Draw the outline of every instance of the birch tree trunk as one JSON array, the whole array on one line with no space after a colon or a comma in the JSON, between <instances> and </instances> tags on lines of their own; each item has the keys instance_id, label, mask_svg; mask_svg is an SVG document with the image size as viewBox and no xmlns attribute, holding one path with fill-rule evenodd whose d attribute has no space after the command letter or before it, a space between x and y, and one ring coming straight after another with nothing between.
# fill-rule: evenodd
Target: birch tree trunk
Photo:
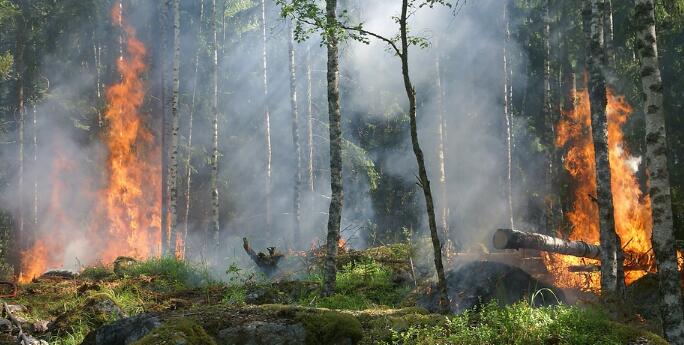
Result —
<instances>
[{"instance_id":1,"label":"birch tree trunk","mask_svg":"<svg viewBox=\"0 0 684 345\"><path fill-rule=\"evenodd\" d=\"M640 71L644 101L644 107L646 127L646 163L650 186L649 191L653 220L652 243L656 258L660 289L660 306L663 329L666 339L673 345L684 345L684 312L675 246L675 242L668 163L665 118L663 108L663 89L658 60L654 5L654 0L637 0L635 10L637 29L637 49L640 61Z\"/></svg>"},{"instance_id":2,"label":"birch tree trunk","mask_svg":"<svg viewBox=\"0 0 684 345\"><path fill-rule=\"evenodd\" d=\"M38 177L35 171L32 175L33 183L33 193L32 208L32 222L34 233L38 230L38 221L39 223L38 208L39 196ZM33 147L32 150L33 155L32 160L33 168L37 169L38 136L37 111L35 101L32 105L32 143Z\"/></svg>"},{"instance_id":3,"label":"birch tree trunk","mask_svg":"<svg viewBox=\"0 0 684 345\"><path fill-rule=\"evenodd\" d=\"M306 61L307 89L307 186L312 198L311 205L313 205L313 195L315 182L314 177L314 155L313 132L313 106L312 83L312 67L310 45L307 45Z\"/></svg>"},{"instance_id":4,"label":"birch tree trunk","mask_svg":"<svg viewBox=\"0 0 684 345\"><path fill-rule=\"evenodd\" d=\"M194 113L196 109L197 87L198 78L199 58L202 47L198 44L195 54L194 64L193 87L191 105L188 120L188 125L187 148L185 164L186 173L185 178L186 181L185 204L183 238L183 257L186 257L187 243L187 239L189 227L189 217L191 201L192 170L191 161L192 157L193 129L193 123ZM204 13L204 0L200 0L200 11L198 37L198 43L202 40Z\"/></svg>"},{"instance_id":5,"label":"birch tree trunk","mask_svg":"<svg viewBox=\"0 0 684 345\"><path fill-rule=\"evenodd\" d=\"M324 282L322 292L322 296L330 296L335 292L336 282L338 242L340 237L340 227L343 202L342 155L342 138L339 81L339 60L338 37L335 29L338 25L336 13L337 0L326 0L326 29L327 63L327 80L330 148L331 199L329 209L327 229L326 254L324 266Z\"/></svg>"},{"instance_id":6,"label":"birch tree trunk","mask_svg":"<svg viewBox=\"0 0 684 345\"><path fill-rule=\"evenodd\" d=\"M509 75L510 63L508 60L508 47L510 40L510 29L508 15L508 11L509 1L504 1L503 17L505 30L504 37L503 52L504 84L504 115L506 135L506 157L507 161L506 190L510 227L514 228L513 200L512 191L512 123L510 104L512 100L510 96L512 93L511 79Z\"/></svg>"},{"instance_id":7,"label":"birch tree trunk","mask_svg":"<svg viewBox=\"0 0 684 345\"><path fill-rule=\"evenodd\" d=\"M177 212L178 194L177 186L178 184L178 158L179 136L179 109L180 67L180 17L179 0L173 0L173 14L174 18L173 31L173 65L172 76L173 82L172 86L171 115L171 136L170 136L168 180L169 187L169 232L170 236L169 247L169 255L175 256L177 252L177 222L178 216Z\"/></svg>"},{"instance_id":8,"label":"birch tree trunk","mask_svg":"<svg viewBox=\"0 0 684 345\"><path fill-rule=\"evenodd\" d=\"M25 1L19 1L21 12L17 17L15 54L14 55L16 69L18 76L16 83L16 115L15 119L17 123L18 177L17 225L16 232L14 237L13 254L15 257L15 272L21 275L21 253L25 247L24 201L24 149L25 115L25 100L24 95L26 68L24 61L25 39L26 41L25 5Z\"/></svg>"},{"instance_id":9,"label":"birch tree trunk","mask_svg":"<svg viewBox=\"0 0 684 345\"><path fill-rule=\"evenodd\" d=\"M439 170L440 192L440 220L445 242L449 243L450 238L449 233L449 211L447 191L446 152L446 138L447 134L445 114L446 113L445 100L445 93L443 85L439 53L437 53L435 60L436 82L438 110L438 146Z\"/></svg>"},{"instance_id":10,"label":"birch tree trunk","mask_svg":"<svg viewBox=\"0 0 684 345\"><path fill-rule=\"evenodd\" d=\"M590 0L590 32L591 36L587 50L590 76L589 85L590 102L592 117L592 134L596 163L597 195L595 199L599 210L600 243L602 251L601 266L601 293L606 296L618 295L623 291L620 282L618 282L618 262L617 251L620 247L620 242L615 231L614 215L611 188L611 174L608 157L607 128L607 116L606 109L607 103L606 86L602 68L604 59L602 8L602 0Z\"/></svg>"},{"instance_id":11,"label":"birch tree trunk","mask_svg":"<svg viewBox=\"0 0 684 345\"><path fill-rule=\"evenodd\" d=\"M293 245L296 246L300 244L301 220L301 216L300 212L301 206L301 183L302 179L301 158L301 149L299 135L299 119L296 88L297 84L296 73L296 53L294 45L294 29L290 22L288 47L289 53L290 83L290 101L292 120L292 138L294 147L295 163L294 183L293 206L293 223L294 227L293 240Z\"/></svg>"},{"instance_id":12,"label":"birch tree trunk","mask_svg":"<svg viewBox=\"0 0 684 345\"><path fill-rule=\"evenodd\" d=\"M616 67L616 59L614 43L614 34L613 15L612 0L604 0L604 30L605 50L607 65L611 70L615 71Z\"/></svg>"},{"instance_id":13,"label":"birch tree trunk","mask_svg":"<svg viewBox=\"0 0 684 345\"><path fill-rule=\"evenodd\" d=\"M448 313L450 309L449 301L447 291L447 285L442 260L441 245L437 229L433 198L429 180L426 169L423 153L419 143L417 128L416 109L416 94L409 75L409 68L408 49L409 45L408 30L408 0L402 0L402 5L401 16L399 19L401 47L401 58L402 72L405 89L409 102L409 115L412 146L416 159L419 172L420 184L424 193L431 237L433 246L434 262L438 278L439 302L441 312Z\"/></svg>"},{"instance_id":14,"label":"birch tree trunk","mask_svg":"<svg viewBox=\"0 0 684 345\"><path fill-rule=\"evenodd\" d=\"M161 95L160 100L162 113L161 120L162 124L161 137L162 186L161 211L161 255L166 256L169 251L168 214L168 197L169 193L168 186L168 126L168 107L166 99L167 89L166 83L167 71L167 60L165 56L168 48L167 32L168 20L168 1L160 2L161 10L160 24L161 38L160 64L161 66L161 83L160 81ZM121 46L123 48L123 42L121 37ZM123 54L122 49L121 47L121 54Z\"/></svg>"},{"instance_id":15,"label":"birch tree trunk","mask_svg":"<svg viewBox=\"0 0 684 345\"><path fill-rule=\"evenodd\" d=\"M218 252L220 235L219 220L218 168L218 161L219 157L218 146L218 64L217 39L216 20L216 0L211 0L211 15L210 20L211 24L210 51L210 55L212 60L211 83L212 92L211 99L211 112L213 120L212 131L211 179L211 210L210 231L212 234L214 249Z\"/></svg>"},{"instance_id":16,"label":"birch tree trunk","mask_svg":"<svg viewBox=\"0 0 684 345\"><path fill-rule=\"evenodd\" d=\"M266 28L266 9L265 0L261 0L261 17L262 51L262 65L263 87L263 101L264 115L265 137L266 159L266 179L265 183L266 223L267 233L271 233L272 219L272 212L271 208L272 202L272 153L271 140L270 117L269 100L268 77L267 43Z\"/></svg>"}]
</instances>

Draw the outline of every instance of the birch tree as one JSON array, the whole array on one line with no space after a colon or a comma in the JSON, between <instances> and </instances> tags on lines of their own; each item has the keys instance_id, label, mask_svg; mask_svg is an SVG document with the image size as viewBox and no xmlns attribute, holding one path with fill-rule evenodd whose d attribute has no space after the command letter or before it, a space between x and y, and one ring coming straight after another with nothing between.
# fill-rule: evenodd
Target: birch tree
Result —
<instances>
[{"instance_id":1,"label":"birch tree","mask_svg":"<svg viewBox=\"0 0 684 345\"><path fill-rule=\"evenodd\" d=\"M174 21L173 24L173 59L172 82L171 117L171 128L169 150L168 184L169 196L169 235L170 239L169 244L169 255L175 255L177 248L177 221L178 217L177 212L178 192L177 188L178 164L179 130L179 99L180 77L180 17L179 0L173 0L172 5Z\"/></svg>"},{"instance_id":2,"label":"birch tree","mask_svg":"<svg viewBox=\"0 0 684 345\"><path fill-rule=\"evenodd\" d=\"M294 237L293 241L295 246L299 244L300 240L301 217L300 213L301 205L301 183L302 177L301 170L301 150L299 134L299 118L296 86L297 88L296 69L296 52L294 46L294 29L291 24L288 28L289 35L288 46L289 53L290 85L290 101L292 121L292 137L294 148L294 157L295 165L294 182L293 205L293 215Z\"/></svg>"},{"instance_id":3,"label":"birch tree","mask_svg":"<svg viewBox=\"0 0 684 345\"><path fill-rule=\"evenodd\" d=\"M209 48L211 60L211 74L210 72L211 98L212 132L212 150L210 166L211 172L211 209L210 230L213 241L213 245L216 250L219 248L220 230L219 225L219 203L218 180L218 161L219 157L218 146L218 58L217 46L216 9L216 0L211 0L211 5L210 26L211 34Z\"/></svg>"},{"instance_id":4,"label":"birch tree","mask_svg":"<svg viewBox=\"0 0 684 345\"><path fill-rule=\"evenodd\" d=\"M635 17L637 25L637 51L639 56L641 81L644 98L644 106L646 129L646 165L650 183L649 188L653 221L652 240L653 248L656 258L660 289L660 307L663 329L666 338L672 345L684 345L684 312L675 244L671 191L668 163L665 118L663 107L663 90L658 58L654 4L654 0L636 0Z\"/></svg>"},{"instance_id":5,"label":"birch tree","mask_svg":"<svg viewBox=\"0 0 684 345\"><path fill-rule=\"evenodd\" d=\"M168 215L168 194L169 196L168 184L168 107L166 98L167 94L167 62L165 56L168 46L167 32L168 20L168 2L164 1L159 3L161 7L160 16L160 28L161 42L160 63L161 67L160 80L160 84L161 121L161 163L162 167L161 226L161 255L164 256L168 254L169 250ZM123 38L120 36L120 54L123 55Z\"/></svg>"},{"instance_id":6,"label":"birch tree","mask_svg":"<svg viewBox=\"0 0 684 345\"><path fill-rule=\"evenodd\" d=\"M266 222L267 232L271 232L272 220L272 212L271 208L272 204L272 155L271 138L270 119L269 98L268 75L267 43L266 28L266 0L261 0L261 27L262 49L262 69L264 125L265 133L266 169L265 174L266 178L265 185Z\"/></svg>"}]
</instances>

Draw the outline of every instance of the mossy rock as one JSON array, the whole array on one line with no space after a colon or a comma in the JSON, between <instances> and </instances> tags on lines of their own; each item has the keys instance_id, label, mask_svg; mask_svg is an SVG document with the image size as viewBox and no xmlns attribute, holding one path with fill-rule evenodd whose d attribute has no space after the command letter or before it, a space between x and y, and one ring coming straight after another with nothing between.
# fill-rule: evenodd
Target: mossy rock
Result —
<instances>
[{"instance_id":1,"label":"mossy rock","mask_svg":"<svg viewBox=\"0 0 684 345\"><path fill-rule=\"evenodd\" d=\"M357 318L352 315L335 311L321 310L308 310L298 312L295 316L295 320L303 324L307 332L306 341L306 345L327 344L358 344L363 337L363 330L361 324Z\"/></svg>"},{"instance_id":2,"label":"mossy rock","mask_svg":"<svg viewBox=\"0 0 684 345\"><path fill-rule=\"evenodd\" d=\"M57 335L69 333L75 325L85 323L92 328L97 328L105 324L127 317L118 304L105 294L101 293L96 293L87 298L75 308L67 311L59 315L48 327L50 332Z\"/></svg>"},{"instance_id":3,"label":"mossy rock","mask_svg":"<svg viewBox=\"0 0 684 345\"><path fill-rule=\"evenodd\" d=\"M183 318L167 320L162 326L156 329L141 339L131 344L134 345L216 345L215 339L208 335L204 328L191 319Z\"/></svg>"}]
</instances>

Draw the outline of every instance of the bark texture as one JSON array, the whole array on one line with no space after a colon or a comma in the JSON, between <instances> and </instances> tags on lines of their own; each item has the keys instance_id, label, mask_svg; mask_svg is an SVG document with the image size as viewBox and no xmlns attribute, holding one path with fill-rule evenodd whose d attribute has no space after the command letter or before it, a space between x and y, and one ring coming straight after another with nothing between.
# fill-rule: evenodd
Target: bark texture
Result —
<instances>
[{"instance_id":1,"label":"bark texture","mask_svg":"<svg viewBox=\"0 0 684 345\"><path fill-rule=\"evenodd\" d=\"M510 40L510 27L508 15L508 11L509 1L504 1L503 17L505 30L504 37L503 51L504 87L504 117L506 136L506 159L507 163L506 178L506 192L509 222L510 228L514 227L513 201L512 190L512 120L511 113L512 91L511 78L509 73L510 67L510 62L508 58L509 51L508 47Z\"/></svg>"},{"instance_id":2,"label":"bark texture","mask_svg":"<svg viewBox=\"0 0 684 345\"><path fill-rule=\"evenodd\" d=\"M301 149L299 131L299 117L296 86L297 86L296 71L296 53L294 45L294 34L293 27L289 27L289 41L288 45L289 55L290 81L290 101L292 120L292 137L294 148L295 167L294 180L293 207L293 224L294 228L293 237L293 243L296 247L300 243L301 221L301 189L302 179L301 156Z\"/></svg>"},{"instance_id":3,"label":"bark texture","mask_svg":"<svg viewBox=\"0 0 684 345\"><path fill-rule=\"evenodd\" d=\"M326 0L326 24L327 30L326 34L327 56L327 79L329 126L330 148L331 194L327 227L326 256L324 266L324 283L321 295L329 296L334 293L336 285L336 266L343 200L342 159L342 142L341 119L339 85L339 59L338 38L335 29L338 25L336 15L337 0Z\"/></svg>"},{"instance_id":4,"label":"bark texture","mask_svg":"<svg viewBox=\"0 0 684 345\"><path fill-rule=\"evenodd\" d=\"M313 132L313 116L314 118L313 109L312 74L312 67L310 46L307 46L306 64L307 88L307 187L313 198L314 187L315 183L314 176L314 155ZM313 206L313 199L311 204Z\"/></svg>"},{"instance_id":5,"label":"bark texture","mask_svg":"<svg viewBox=\"0 0 684 345\"><path fill-rule=\"evenodd\" d=\"M440 64L440 57L438 54L435 58L436 83L438 110L438 156L439 162L440 202L440 220L445 242L450 241L449 230L449 216L450 210L448 204L447 178L446 163L446 141L447 131L446 120L445 93L442 78L442 72Z\"/></svg>"},{"instance_id":6,"label":"bark texture","mask_svg":"<svg viewBox=\"0 0 684 345\"><path fill-rule=\"evenodd\" d=\"M174 21L173 24L173 45L172 88L171 111L171 128L169 148L168 187L169 191L169 234L170 238L169 243L169 255L176 255L177 251L177 223L178 215L177 211L178 197L177 181L178 173L179 126L179 100L180 78L180 17L179 0L173 0L172 4Z\"/></svg>"},{"instance_id":7,"label":"bark texture","mask_svg":"<svg viewBox=\"0 0 684 345\"><path fill-rule=\"evenodd\" d=\"M408 0L402 0L402 4L401 15L399 19L401 47L401 56L402 73L406 92L409 102L409 115L412 146L418 166L420 182L425 198L429 227L432 240L434 259L435 266L438 278L438 282L440 311L444 313L448 313L450 308L447 290L447 285L442 260L441 245L437 228L433 197L426 169L423 152L419 143L417 128L416 109L416 94L409 75L409 68L408 49L409 45L408 30Z\"/></svg>"},{"instance_id":8,"label":"bark texture","mask_svg":"<svg viewBox=\"0 0 684 345\"><path fill-rule=\"evenodd\" d=\"M659 67L655 23L654 0L637 0L635 13L637 26L637 50L640 61L640 71L644 101L644 107L646 127L646 164L650 183L649 192L651 203L653 223L652 242L655 255L660 286L661 315L665 336L671 344L680 345L684 344L684 311L677 263L668 164L665 119L663 108L663 88Z\"/></svg>"},{"instance_id":9,"label":"bark texture","mask_svg":"<svg viewBox=\"0 0 684 345\"><path fill-rule=\"evenodd\" d=\"M615 228L613 205L611 189L611 174L608 157L607 128L607 117L606 108L607 104L606 85L603 73L604 50L603 41L602 0L590 0L590 39L587 53L588 57L590 77L589 85L592 125L592 135L596 162L597 194L595 198L598 205L599 215L600 242L602 251L601 280L601 292L605 295L613 295L621 293L618 278L618 262L617 251L620 247Z\"/></svg>"},{"instance_id":10,"label":"bark texture","mask_svg":"<svg viewBox=\"0 0 684 345\"><path fill-rule=\"evenodd\" d=\"M524 232L510 229L498 229L493 236L493 244L496 249L532 249L580 257L595 259L600 259L601 255L601 250L600 246L587 243L583 241L571 241L537 233Z\"/></svg>"},{"instance_id":11,"label":"bark texture","mask_svg":"<svg viewBox=\"0 0 684 345\"><path fill-rule=\"evenodd\" d=\"M211 81L212 94L211 99L211 113L213 121L212 128L212 144L211 167L211 209L210 230L214 242L213 245L215 249L219 248L220 229L219 224L219 203L218 180L218 161L219 157L218 146L218 119L219 115L218 110L218 62L217 41L216 18L216 0L211 0L211 10L210 25L211 29L210 48L210 54L212 62Z\"/></svg>"},{"instance_id":12,"label":"bark texture","mask_svg":"<svg viewBox=\"0 0 684 345\"><path fill-rule=\"evenodd\" d=\"M160 74L161 78L160 84L161 92L160 98L162 114L161 117L162 126L161 133L162 190L161 207L161 255L164 256L168 254L169 250L168 215L168 146L168 107L166 98L167 94L167 62L165 56L168 49L167 29L168 23L168 1L160 2L161 9L160 24L161 46L160 58L161 72ZM123 38L120 36L120 56L123 56Z\"/></svg>"}]
</instances>

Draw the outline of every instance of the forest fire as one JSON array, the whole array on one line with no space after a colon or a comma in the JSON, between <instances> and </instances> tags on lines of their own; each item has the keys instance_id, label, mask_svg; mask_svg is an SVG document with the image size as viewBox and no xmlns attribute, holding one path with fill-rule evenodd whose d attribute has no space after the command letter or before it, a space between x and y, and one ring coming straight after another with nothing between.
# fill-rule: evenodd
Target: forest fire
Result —
<instances>
[{"instance_id":1,"label":"forest fire","mask_svg":"<svg viewBox=\"0 0 684 345\"><path fill-rule=\"evenodd\" d=\"M153 133L144 122L141 109L145 98L145 87L143 76L146 70L145 60L146 48L136 37L135 29L126 23L122 15L122 5L116 4L112 9L111 16L113 24L121 30L125 45L117 62L117 68L121 80L107 89L106 132L102 135L107 151L106 166L98 170L106 170L106 179L101 182L102 188L90 188L90 181L84 181L82 185L76 187L80 196L92 202L89 221L79 221L63 208L68 204L67 187L62 182L74 164L66 157L59 155L53 163L49 207L46 211L50 229L39 234L30 248L22 253L22 270L19 281L27 282L50 268L63 267L67 248L74 241L73 232L81 226L92 257L87 261L109 263L121 255L144 258L155 253L160 243L161 166L159 145Z\"/></svg>"},{"instance_id":2,"label":"forest fire","mask_svg":"<svg viewBox=\"0 0 684 345\"><path fill-rule=\"evenodd\" d=\"M616 230L620 237L625 253L625 265L642 268L625 272L627 285L636 280L654 268L650 242L652 223L649 197L642 192L636 176L639 160L631 156L626 147L622 127L632 113L632 109L622 96L616 96L608 89L608 135L609 155ZM591 117L588 91L586 87L580 92L575 94L575 107L570 111L564 112L557 126L556 147L567 149L564 155L564 167L573 179L574 189L574 199L572 208L566 215L571 227L569 234L558 234L571 240L581 240L595 244L599 243L598 210L591 196L596 195L596 185L594 151L591 134ZM563 287L579 287L594 291L600 290L600 277L598 272L570 273L569 266L600 264L597 260L554 254L545 254L546 265L553 274L556 285Z\"/></svg>"}]
</instances>

